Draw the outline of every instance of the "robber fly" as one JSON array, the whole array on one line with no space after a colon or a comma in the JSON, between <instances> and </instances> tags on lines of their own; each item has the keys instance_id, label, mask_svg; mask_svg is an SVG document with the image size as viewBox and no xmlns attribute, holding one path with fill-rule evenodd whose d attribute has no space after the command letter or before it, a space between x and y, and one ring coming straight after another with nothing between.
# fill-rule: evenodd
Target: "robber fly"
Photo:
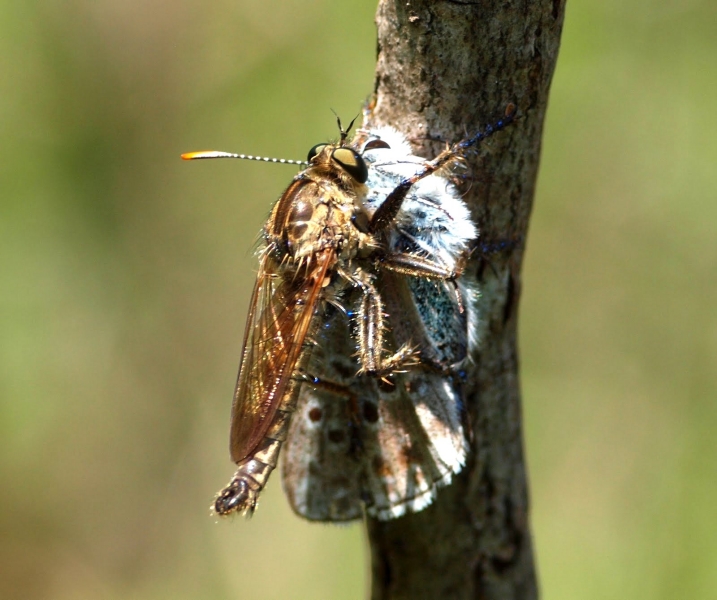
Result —
<instances>
[{"instance_id":1,"label":"robber fly","mask_svg":"<svg viewBox=\"0 0 717 600\"><path fill-rule=\"evenodd\" d=\"M250 304L239 375L232 405L230 451L238 470L213 503L216 514L246 513L251 515L285 444L283 483L291 504L296 513L310 520L347 521L367 514L385 520L420 510L432 502L437 487L446 484L464 465L467 449L461 388L461 368L475 346L477 288L462 270L478 232L454 185L443 174L471 147L513 121L516 107L510 105L503 118L476 135L451 146L431 161L412 155L407 139L392 127L361 130L351 143L339 119L340 141L318 144L309 151L306 169L297 174L274 206L264 229L259 271ZM210 151L185 154L184 159L228 157L303 163Z\"/></svg>"}]
</instances>

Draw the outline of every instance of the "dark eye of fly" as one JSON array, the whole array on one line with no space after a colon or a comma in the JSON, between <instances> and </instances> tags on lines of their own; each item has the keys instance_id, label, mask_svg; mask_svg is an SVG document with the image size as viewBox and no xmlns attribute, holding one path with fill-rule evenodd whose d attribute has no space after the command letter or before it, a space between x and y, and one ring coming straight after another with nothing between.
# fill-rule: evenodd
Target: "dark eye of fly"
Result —
<instances>
[{"instance_id":1,"label":"dark eye of fly","mask_svg":"<svg viewBox=\"0 0 717 600\"><path fill-rule=\"evenodd\" d=\"M355 151L349 148L343 147L339 147L334 150L332 154L332 159L336 161L345 171L360 183L365 183L368 178L368 169L362 157Z\"/></svg>"},{"instance_id":2,"label":"dark eye of fly","mask_svg":"<svg viewBox=\"0 0 717 600\"><path fill-rule=\"evenodd\" d=\"M308 153L307 160L309 162L316 156L320 153L323 148L328 144L326 143L319 143L314 146L310 149Z\"/></svg>"},{"instance_id":3,"label":"dark eye of fly","mask_svg":"<svg viewBox=\"0 0 717 600\"><path fill-rule=\"evenodd\" d=\"M375 149L384 148L390 149L389 144L384 141L380 139L376 139L368 142L364 147L364 151Z\"/></svg>"}]
</instances>

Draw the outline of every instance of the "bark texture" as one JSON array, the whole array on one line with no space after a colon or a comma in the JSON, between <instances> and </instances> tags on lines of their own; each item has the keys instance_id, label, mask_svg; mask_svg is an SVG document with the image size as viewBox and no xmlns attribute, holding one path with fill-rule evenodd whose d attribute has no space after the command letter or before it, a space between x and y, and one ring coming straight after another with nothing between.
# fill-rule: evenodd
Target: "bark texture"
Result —
<instances>
[{"instance_id":1,"label":"bark texture","mask_svg":"<svg viewBox=\"0 0 717 600\"><path fill-rule=\"evenodd\" d=\"M564 0L498 1L381 0L377 11L378 49L374 107L368 121L372 125L392 124L410 136L417 153L432 158L445 146L425 139L457 141L499 118L509 102L517 104L519 120L490 139L468 158L467 200L480 230L481 252L476 252L468 268L477 273L482 293L482 343L469 376L466 401L472 429L472 451L465 469L450 486L440 491L434 504L418 514L386 522L368 521L372 558L372 596L374 600L403 599L533 599L538 595L528 516L528 488L523 450L517 344L517 308L521 287L520 272L537 173L543 123L551 78L555 68L564 13Z\"/></svg>"}]
</instances>

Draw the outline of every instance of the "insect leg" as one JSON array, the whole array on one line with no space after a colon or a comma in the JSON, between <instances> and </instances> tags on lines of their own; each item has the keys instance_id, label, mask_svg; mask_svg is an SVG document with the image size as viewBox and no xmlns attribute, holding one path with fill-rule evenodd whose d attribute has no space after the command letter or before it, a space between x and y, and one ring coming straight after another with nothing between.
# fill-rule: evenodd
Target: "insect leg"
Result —
<instances>
[{"instance_id":1,"label":"insect leg","mask_svg":"<svg viewBox=\"0 0 717 600\"><path fill-rule=\"evenodd\" d=\"M384 357L386 344L384 336L386 328L383 302L377 289L373 284L368 274L358 269L352 275L341 270L341 275L361 290L362 294L356 317L356 330L359 349L360 374L366 374L378 377L383 377L401 368L415 363L415 353L410 344L405 344L391 356Z\"/></svg>"},{"instance_id":2,"label":"insect leg","mask_svg":"<svg viewBox=\"0 0 717 600\"><path fill-rule=\"evenodd\" d=\"M439 262L418 255L406 253L394 253L383 256L379 264L383 268L409 276L419 277L432 279L449 280L455 279L461 275L463 265L457 265L459 270L451 270Z\"/></svg>"},{"instance_id":3,"label":"insect leg","mask_svg":"<svg viewBox=\"0 0 717 600\"><path fill-rule=\"evenodd\" d=\"M454 293L457 304L461 313L465 310L460 290L454 281L463 273L464 259L456 264L456 270L450 270L439 262L424 257L406 253L397 253L385 256L380 263L383 268L405 275L427 279L434 279L443 281L445 286Z\"/></svg>"}]
</instances>

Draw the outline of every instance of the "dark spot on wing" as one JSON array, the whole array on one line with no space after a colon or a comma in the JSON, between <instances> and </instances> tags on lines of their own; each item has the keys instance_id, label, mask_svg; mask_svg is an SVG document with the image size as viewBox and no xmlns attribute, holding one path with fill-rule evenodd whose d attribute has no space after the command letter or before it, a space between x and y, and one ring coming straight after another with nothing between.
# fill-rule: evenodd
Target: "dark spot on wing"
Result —
<instances>
[{"instance_id":1,"label":"dark spot on wing","mask_svg":"<svg viewBox=\"0 0 717 600\"><path fill-rule=\"evenodd\" d=\"M317 407L313 407L309 412L308 414L309 418L312 422L317 422L321 420L323 415L321 409Z\"/></svg>"},{"instance_id":2,"label":"dark spot on wing","mask_svg":"<svg viewBox=\"0 0 717 600\"><path fill-rule=\"evenodd\" d=\"M380 455L376 455L372 460L372 467L375 474L379 477L388 477L391 473L390 468L388 464Z\"/></svg>"},{"instance_id":3,"label":"dark spot on wing","mask_svg":"<svg viewBox=\"0 0 717 600\"><path fill-rule=\"evenodd\" d=\"M379 415L377 407L373 402L365 402L363 406L363 416L366 421L370 423L376 423L379 419Z\"/></svg>"}]
</instances>

